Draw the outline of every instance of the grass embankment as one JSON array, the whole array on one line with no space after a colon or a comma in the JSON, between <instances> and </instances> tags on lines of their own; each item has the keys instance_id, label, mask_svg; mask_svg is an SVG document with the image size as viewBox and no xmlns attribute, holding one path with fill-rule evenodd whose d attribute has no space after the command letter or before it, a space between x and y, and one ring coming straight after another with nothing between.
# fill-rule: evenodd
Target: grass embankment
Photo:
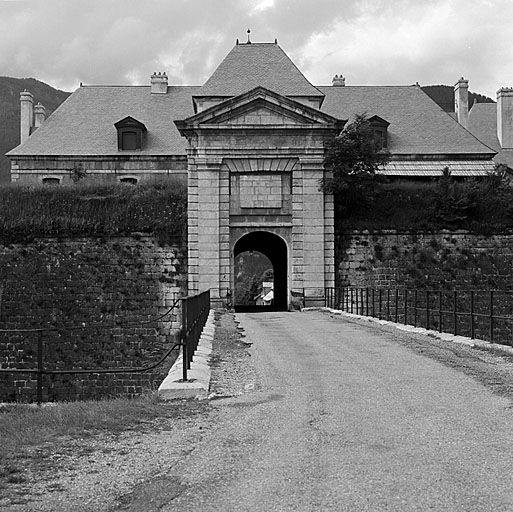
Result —
<instances>
[{"instance_id":1,"label":"grass embankment","mask_svg":"<svg viewBox=\"0 0 513 512\"><path fill-rule=\"evenodd\" d=\"M51 187L11 185L0 187L0 241L18 241L39 236L65 236L82 235L87 236L128 235L134 232L143 232L155 234L162 243L181 240L186 232L187 216L187 193L185 185L174 180L160 183L133 186L124 184L104 185L90 185L81 183L67 186Z\"/></svg>"},{"instance_id":2,"label":"grass embankment","mask_svg":"<svg viewBox=\"0 0 513 512\"><path fill-rule=\"evenodd\" d=\"M38 459L47 457L54 453L59 452L66 443L74 439L82 439L101 433L116 434L125 431L149 428L155 419L176 419L197 414L205 409L206 403L197 401L185 401L161 402L155 393L149 393L135 399L113 399L98 401L71 402L50 404L39 407L31 405L12 404L0 407L0 492L6 485L26 482L26 469Z\"/></svg>"}]
</instances>

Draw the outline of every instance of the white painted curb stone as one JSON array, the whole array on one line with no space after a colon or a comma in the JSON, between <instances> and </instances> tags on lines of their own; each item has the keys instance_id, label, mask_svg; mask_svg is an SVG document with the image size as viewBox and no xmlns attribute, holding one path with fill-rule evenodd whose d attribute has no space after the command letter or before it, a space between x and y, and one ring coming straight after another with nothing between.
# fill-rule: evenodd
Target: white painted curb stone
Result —
<instances>
[{"instance_id":1,"label":"white painted curb stone","mask_svg":"<svg viewBox=\"0 0 513 512\"><path fill-rule=\"evenodd\" d=\"M472 347L477 347L494 350L499 353L501 352L505 354L513 355L513 347L488 342L488 341L460 336L456 336L452 334L421 328L403 324L397 324L391 321L381 320L371 317L363 316L345 312L325 307L310 307L302 309L302 311L323 311L328 312L334 315L340 315L345 317L358 319L383 325L389 325L403 331L427 335L442 340L466 345Z\"/></svg>"},{"instance_id":2,"label":"white painted curb stone","mask_svg":"<svg viewBox=\"0 0 513 512\"><path fill-rule=\"evenodd\" d=\"M211 376L210 357L212 350L212 346L215 329L215 324L214 311L210 310L206 323L201 334L197 349L194 353L190 368L187 372L188 381L182 381L183 371L183 353L181 352L168 374L159 387L158 392L159 397L164 400L168 400L188 398L204 398L208 396Z\"/></svg>"}]
</instances>

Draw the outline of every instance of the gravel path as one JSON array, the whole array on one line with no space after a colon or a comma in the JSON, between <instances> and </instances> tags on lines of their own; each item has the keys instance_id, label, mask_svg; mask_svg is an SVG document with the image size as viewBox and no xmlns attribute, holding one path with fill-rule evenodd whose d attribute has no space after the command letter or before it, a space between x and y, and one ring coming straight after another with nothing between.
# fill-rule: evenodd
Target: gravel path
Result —
<instances>
[{"instance_id":1,"label":"gravel path","mask_svg":"<svg viewBox=\"0 0 513 512\"><path fill-rule=\"evenodd\" d=\"M512 457L513 427L511 400L513 396L513 364L506 358L422 336L398 332L389 327L372 327L356 320L349 321L320 313L240 315L247 336L243 338L232 314L218 315L212 362L211 400L185 403L180 418L164 417L118 435L98 435L84 439L61 440L59 446L39 447L42 457L34 462L29 484L19 484L14 492L0 499L0 510L27 512L187 511L302 510L418 510L513 511ZM10 498L25 495L18 505Z\"/></svg>"},{"instance_id":2,"label":"gravel path","mask_svg":"<svg viewBox=\"0 0 513 512\"><path fill-rule=\"evenodd\" d=\"M132 430L115 434L102 433L84 438L62 439L34 448L22 483L12 484L6 489L0 489L0 511L25 512L103 512L117 510L128 510L140 512L159 510L161 505L172 499L173 493L181 492L180 478L173 472L176 465L190 454L216 422L216 397L238 395L253 388L255 370L250 364L247 348L242 339L232 314L217 315L217 325L212 358L212 401L184 401L178 407L179 417L170 418L168 414L158 419L137 426Z\"/></svg>"}]
</instances>

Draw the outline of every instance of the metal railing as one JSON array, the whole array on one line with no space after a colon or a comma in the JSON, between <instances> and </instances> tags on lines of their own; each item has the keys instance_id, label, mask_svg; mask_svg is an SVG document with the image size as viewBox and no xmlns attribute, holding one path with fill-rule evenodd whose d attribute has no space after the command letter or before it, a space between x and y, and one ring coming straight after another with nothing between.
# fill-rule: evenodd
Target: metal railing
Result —
<instances>
[{"instance_id":1,"label":"metal railing","mask_svg":"<svg viewBox=\"0 0 513 512\"><path fill-rule=\"evenodd\" d=\"M97 324L86 325L19 329L0 329L0 334L16 334L27 335L31 333L37 334L37 342L35 351L36 359L36 368L0 368L0 374L36 374L36 400L39 405L43 402L43 375L100 374L137 373L150 371L161 365L170 355L173 351L183 347L184 371L183 369L184 380L187 380L187 370L190 366L193 354L196 349L201 332L208 316L210 305L210 295L208 291L198 295L176 299L171 307L163 314L147 321L113 325ZM94 329L106 330L146 326L163 320L182 302L182 323L180 331L176 336L172 346L155 362L145 366L137 367L80 369L62 369L52 370L45 367L45 353L44 334L51 332L62 333L72 331L84 331Z\"/></svg>"},{"instance_id":2,"label":"metal railing","mask_svg":"<svg viewBox=\"0 0 513 512\"><path fill-rule=\"evenodd\" d=\"M209 315L210 307L210 290L195 295L186 297L182 299L182 325L181 342L183 358L183 380L187 382L187 371L190 367L194 353L197 348L201 333Z\"/></svg>"},{"instance_id":3,"label":"metal railing","mask_svg":"<svg viewBox=\"0 0 513 512\"><path fill-rule=\"evenodd\" d=\"M400 288L343 287L339 288L326 288L325 293L325 306L356 314L439 331L473 338L478 338L500 344L513 345L513 291L493 290L427 290Z\"/></svg>"}]
</instances>

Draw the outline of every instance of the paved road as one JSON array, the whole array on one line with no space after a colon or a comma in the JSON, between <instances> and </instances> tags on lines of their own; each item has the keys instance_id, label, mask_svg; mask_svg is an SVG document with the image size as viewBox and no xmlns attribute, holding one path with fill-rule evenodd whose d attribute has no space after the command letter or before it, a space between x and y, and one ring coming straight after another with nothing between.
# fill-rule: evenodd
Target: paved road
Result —
<instances>
[{"instance_id":1,"label":"paved road","mask_svg":"<svg viewBox=\"0 0 513 512\"><path fill-rule=\"evenodd\" d=\"M198 511L366 511L513 511L513 411L510 400L495 395L475 379L397 344L391 335L317 313L237 314L249 342L253 343L251 351L259 376L255 391L238 397L218 401L225 420L216 424L177 471L185 490L162 510Z\"/></svg>"}]
</instances>

